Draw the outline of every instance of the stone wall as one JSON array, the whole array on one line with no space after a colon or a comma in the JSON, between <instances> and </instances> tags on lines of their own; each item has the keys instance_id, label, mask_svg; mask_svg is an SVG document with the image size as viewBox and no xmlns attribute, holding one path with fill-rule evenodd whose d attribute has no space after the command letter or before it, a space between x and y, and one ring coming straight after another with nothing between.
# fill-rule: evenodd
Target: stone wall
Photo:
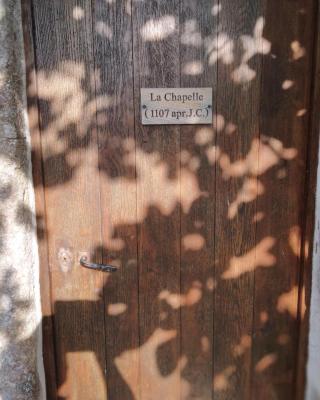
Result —
<instances>
[{"instance_id":1,"label":"stone wall","mask_svg":"<svg viewBox=\"0 0 320 400\"><path fill-rule=\"evenodd\" d=\"M306 400L320 400L320 165L318 168L317 188L316 201L316 208L315 231L313 249L313 260L312 283L311 307L310 314L310 325L309 348L309 357L307 369L307 381ZM320 153L319 155L319 161L320 159Z\"/></svg>"},{"instance_id":2,"label":"stone wall","mask_svg":"<svg viewBox=\"0 0 320 400\"><path fill-rule=\"evenodd\" d=\"M44 398L41 338L41 311L40 307L38 257L35 224L34 196L31 173L30 144L26 110L25 72L20 0L0 0L0 399L7 400L35 400Z\"/></svg>"},{"instance_id":3,"label":"stone wall","mask_svg":"<svg viewBox=\"0 0 320 400\"><path fill-rule=\"evenodd\" d=\"M39 270L35 224L34 196L31 173L30 142L26 111L25 82L25 71L21 17L20 0L0 0L0 210L0 400L39 400L45 398L43 365L42 360L41 316L39 282ZM317 210L317 217L314 250L311 311L311 329L309 349L307 400L320 400L320 381L319 377L320 365L320 215L320 177L318 177Z\"/></svg>"}]
</instances>

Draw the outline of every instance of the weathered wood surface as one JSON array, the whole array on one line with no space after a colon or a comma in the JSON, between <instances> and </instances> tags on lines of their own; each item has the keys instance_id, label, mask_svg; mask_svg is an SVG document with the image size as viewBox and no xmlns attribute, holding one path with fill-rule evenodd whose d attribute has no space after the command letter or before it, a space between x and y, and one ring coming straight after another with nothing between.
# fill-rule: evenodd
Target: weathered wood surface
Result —
<instances>
[{"instance_id":1,"label":"weathered wood surface","mask_svg":"<svg viewBox=\"0 0 320 400\"><path fill-rule=\"evenodd\" d=\"M257 101L260 97L261 58L256 56L247 61L243 49L239 54L235 51L233 56L242 64L236 70L234 63L226 64L225 58L218 58L217 110L217 147L221 153L216 166L217 185L215 214L216 222L215 236L218 241L215 251L216 273L219 280L215 292L214 308L215 312L214 325L214 399L219 400L236 399L249 399L252 379L251 353L252 329L254 306L254 258L253 253L257 244L256 236L255 215L257 211L256 200L259 190L259 184L254 173L259 164L258 153L251 154L250 165L243 170L231 164L241 159L245 163L255 143L259 138L259 105ZM219 17L220 37L224 34L229 42L233 43L246 31L250 41L259 18L263 18L263 5L261 1L240 0L236 4L227 1L222 8ZM249 73L241 73L240 68L250 68L256 76L252 80ZM234 131L228 134L227 124L232 124ZM218 377L223 377L226 382L221 386ZM241 264L241 257L246 257L245 261Z\"/></svg>"},{"instance_id":2,"label":"weathered wood surface","mask_svg":"<svg viewBox=\"0 0 320 400\"><path fill-rule=\"evenodd\" d=\"M104 310L103 300L97 299L99 291L103 286L103 275L79 267L79 257L84 253L96 261L101 261L101 251L95 252L96 247L101 246L101 220L99 176L96 172L97 134L91 128L95 114L95 97L90 80L93 70L92 10L89 2L42 1L33 1L35 28L35 36L37 75L45 193L46 215L49 250L49 265L51 272L51 298L53 303L55 344L59 398L86 399L104 399L105 343ZM80 21L72 17L76 5L84 10L84 19ZM94 357L98 360L101 366L101 370L96 366ZM75 172L75 165L82 165ZM100 373L100 382L95 382ZM90 102L90 106L81 108Z\"/></svg>"},{"instance_id":3,"label":"weathered wood surface","mask_svg":"<svg viewBox=\"0 0 320 400\"><path fill-rule=\"evenodd\" d=\"M51 286L48 256L48 242L47 238L45 196L43 181L42 165L41 134L39 124L39 116L37 104L37 96L28 99L28 116L30 128L30 132L32 136L32 167L33 181L35 189L35 199L36 207L38 247L39 261L41 266L40 271L41 293L46 295L41 295L41 308L43 317L42 324L43 335L42 344L44 350L43 359L45 372L46 390L47 397L53 400L57 400L57 383L56 379L53 322L53 318L52 301L50 296L51 290ZM31 0L26 0L21 2L22 8L25 52L27 80L26 84L28 93L32 92L37 93L36 82L35 59L33 38L32 19L32 7Z\"/></svg>"},{"instance_id":4,"label":"weathered wood surface","mask_svg":"<svg viewBox=\"0 0 320 400\"><path fill-rule=\"evenodd\" d=\"M101 208L103 247L103 262L113 263L119 267L119 272L105 278L104 292L106 327L106 374L108 385L108 399L124 399L131 398L131 393L139 392L139 358L138 281L136 220L137 210L137 192L135 182L135 159L128 168L123 158L134 155L135 147L133 88L132 38L131 18L127 11L130 5L128 1L107 2L103 0L96 0L93 19L94 47L95 81L97 108L97 130L99 146L99 164L101 195ZM124 352L137 348L136 351L125 356ZM117 359L122 353L125 363Z\"/></svg>"},{"instance_id":5,"label":"weathered wood surface","mask_svg":"<svg viewBox=\"0 0 320 400\"><path fill-rule=\"evenodd\" d=\"M310 82L311 88L308 118L309 123L308 130L309 133L306 151L306 169L305 194L306 196L302 222L304 227L301 246L302 269L300 275L299 317L300 319L298 356L296 368L296 400L303 400L308 392L305 392L305 388L307 379L306 374L306 366L308 359L308 347L311 349L311 342L308 346L309 335L309 326L312 273L312 269L316 267L312 265L314 252L317 250L313 248L314 242L314 235L316 222L315 217L316 202L315 201L317 186L317 171L316 166L318 165L320 113L318 112L320 105L320 7L313 3L313 9L309 12L315 17L314 26L309 27L309 35L315 38L305 39L309 45L309 51L311 55L314 51L314 60L309 59L310 76L312 77ZM309 377L309 391L312 384Z\"/></svg>"},{"instance_id":6,"label":"weathered wood surface","mask_svg":"<svg viewBox=\"0 0 320 400\"><path fill-rule=\"evenodd\" d=\"M43 174L44 198L38 195L46 221L51 288L48 278L43 289L52 302L57 380L60 399L183 400L275 399L302 398L305 336L299 336L303 325L303 253L312 228L309 221L304 235L308 185L306 172L308 156L314 133L308 135L310 108L314 0L282 4L264 1L167 0L145 1L33 1L33 23L36 79L29 87L32 104L38 105L40 133L34 140L36 176L41 187L41 157ZM213 125L173 126L145 126L141 125L140 88L213 87ZM93 260L116 264L120 270L111 276L80 269L78 259L86 252ZM46 263L45 246L41 262Z\"/></svg>"},{"instance_id":7,"label":"weathered wood surface","mask_svg":"<svg viewBox=\"0 0 320 400\"><path fill-rule=\"evenodd\" d=\"M195 201L189 211L182 210L181 217L181 293L190 296L190 303L195 303L188 307L181 307L181 353L187 356L188 362L183 372L183 376L192 383L189 396L193 398L211 399L213 394L212 388L213 376L213 337L214 309L213 305L215 278L215 256L214 251L216 243L215 228L215 213L216 181L214 165L209 162L207 156L208 151L214 154L215 148L215 132L212 126L184 126L180 128L181 138L180 166L182 173L189 169L198 179L199 188L204 194ZM215 114L217 89L217 70L216 65L207 66L207 56L204 46L198 46L207 37L215 38L218 31L218 20L213 18L211 11L213 6L217 6L218 2L203 0L196 2L189 0L181 4L180 18L181 34L180 66L181 70L181 87L213 87L213 110ZM196 67L204 69L202 74L189 74ZM194 36L187 33L188 29L196 32ZM196 294L201 294L201 300L197 302ZM190 186L190 191L196 191L195 187Z\"/></svg>"},{"instance_id":8,"label":"weathered wood surface","mask_svg":"<svg viewBox=\"0 0 320 400\"><path fill-rule=\"evenodd\" d=\"M182 389L181 374L181 365L184 361L180 359L180 307L172 308L161 298L166 294L180 294L180 209L179 205L180 181L179 166L176 158L180 148L180 128L173 126L164 126L150 127L141 125L140 108L140 87L180 87L180 68L179 64L180 50L179 36L170 34L170 30L175 30L179 25L179 0L159 0L150 2L133 2L132 6L135 111L137 180L137 210L139 218L138 229L139 300L140 330L140 346L144 347L140 356L140 393L138 398L142 400L168 398L179 398ZM154 23L159 25L160 41L155 35Z\"/></svg>"},{"instance_id":9,"label":"weathered wood surface","mask_svg":"<svg viewBox=\"0 0 320 400\"><path fill-rule=\"evenodd\" d=\"M307 169L306 151L309 144L308 139L310 108L311 67L314 25L313 20L315 1L291 3L286 5L272 1L266 3L264 36L272 45L272 59L265 59L263 63L260 105L260 136L269 139L269 144L279 159L278 164L260 177L261 181L265 188L263 195L258 198L258 210L263 210L265 218L257 224L257 242L266 237L274 237L274 243L270 251L275 257L274 267L267 270L259 269L255 271L254 320L253 363L254 373L252 383L252 398L270 399L273 395L277 398L294 398L300 394L296 390L296 372L299 368L297 356L298 352L299 326L305 315L305 301L300 309L299 301L304 295L305 288L301 287L304 241L304 217L308 188L305 184ZM263 166L263 152L260 148L259 165ZM282 17L280 21L275 14L275 6Z\"/></svg>"}]
</instances>

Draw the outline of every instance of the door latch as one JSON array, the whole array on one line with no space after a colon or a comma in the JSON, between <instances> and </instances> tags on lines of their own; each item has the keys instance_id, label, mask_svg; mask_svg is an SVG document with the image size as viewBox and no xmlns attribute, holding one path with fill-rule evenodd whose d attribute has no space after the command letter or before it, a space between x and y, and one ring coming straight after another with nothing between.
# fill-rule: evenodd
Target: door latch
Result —
<instances>
[{"instance_id":1,"label":"door latch","mask_svg":"<svg viewBox=\"0 0 320 400\"><path fill-rule=\"evenodd\" d=\"M119 269L117 267L110 265L95 263L88 262L86 256L82 256L80 259L80 265L83 267L91 269L96 270L103 272L115 272Z\"/></svg>"}]
</instances>

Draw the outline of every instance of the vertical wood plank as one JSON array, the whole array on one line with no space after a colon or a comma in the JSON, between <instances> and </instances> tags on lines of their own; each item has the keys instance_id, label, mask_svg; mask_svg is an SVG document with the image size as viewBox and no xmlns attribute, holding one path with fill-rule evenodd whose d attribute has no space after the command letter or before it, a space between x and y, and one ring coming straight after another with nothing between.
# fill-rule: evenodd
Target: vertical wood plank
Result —
<instances>
[{"instance_id":1,"label":"vertical wood plank","mask_svg":"<svg viewBox=\"0 0 320 400\"><path fill-rule=\"evenodd\" d=\"M299 343L296 370L296 400L302 400L305 398L306 383L307 379L306 374L306 370L308 359L308 352L310 309L312 274L312 262L314 250L314 237L316 218L315 214L316 202L315 200L316 194L318 159L319 139L320 116L318 111L320 107L320 5L318 1L315 1L313 14L315 18L312 61L313 67L310 75L311 83L310 109L309 120L309 134L307 147L306 168L306 179L305 192L306 198L304 214L304 230L301 249L302 267L300 282L299 313L301 319L299 329ZM305 313L303 314L305 308Z\"/></svg>"},{"instance_id":2,"label":"vertical wood plank","mask_svg":"<svg viewBox=\"0 0 320 400\"><path fill-rule=\"evenodd\" d=\"M194 179L203 195L196 199L189 210L182 210L181 215L181 295L190 297L190 302L181 308L181 353L187 356L188 363L182 375L191 385L189 398L211 399L213 394L212 386L213 368L212 350L213 340L213 321L214 259L215 234L214 230L215 208L215 168L207 154L213 156L215 152L215 141L214 130L212 126L193 126L180 126L181 138L181 147L180 156L181 174L189 173ZM215 63L211 63L206 50L209 44L215 44L218 30L218 19L214 11L218 9L218 1L204 0L198 2L190 1L181 2L180 23L180 37L181 87L213 87L213 107L216 102L217 67ZM181 179L181 185L191 185L189 190L197 192L197 187L192 187L190 178L186 181Z\"/></svg>"},{"instance_id":3,"label":"vertical wood plank","mask_svg":"<svg viewBox=\"0 0 320 400\"><path fill-rule=\"evenodd\" d=\"M41 140L37 135L34 144L42 147L45 193L39 195L39 203L46 204L48 241L57 354L59 396L72 399L205 399L271 399L303 398L303 338L297 335L305 323L303 296L302 257L311 224L302 220L307 214L305 200L307 158L308 134L314 0L287 3L238 1L183 1L121 2L91 1L54 2L33 0L37 73L30 85L30 99L39 103ZM142 126L140 120L140 87L177 87L214 86L215 127ZM78 258L86 253L97 261L112 262L120 266L118 274L110 276L79 269ZM39 172L41 161L35 158L35 167ZM43 305L50 313L50 304Z\"/></svg>"},{"instance_id":4,"label":"vertical wood plank","mask_svg":"<svg viewBox=\"0 0 320 400\"><path fill-rule=\"evenodd\" d=\"M111 399L133 399L134 394L139 392L139 339L138 296L137 246L136 223L137 207L136 203L135 148L133 94L131 1L109 2L102 0L95 0L94 21L93 25L97 110L97 127L99 139L99 161L101 193L103 244L103 260L120 266L118 272L106 278L104 291L106 320L106 345L108 394Z\"/></svg>"},{"instance_id":5,"label":"vertical wood plank","mask_svg":"<svg viewBox=\"0 0 320 400\"><path fill-rule=\"evenodd\" d=\"M48 256L48 244L47 239L46 216L43 181L42 160L41 139L39 125L39 114L37 98L29 93L36 93L35 51L33 39L32 7L31 0L25 0L21 2L24 37L24 44L26 64L26 75L28 115L32 147L32 171L35 194L38 246L40 269L41 309L43 317L42 322L42 334L43 360L45 372L46 390L47 397L52 400L57 399L56 372L53 321L51 299L51 286Z\"/></svg>"},{"instance_id":6,"label":"vertical wood plank","mask_svg":"<svg viewBox=\"0 0 320 400\"><path fill-rule=\"evenodd\" d=\"M269 399L273 397L279 399L296 398L296 374L298 351L299 320L304 318L305 303L301 310L302 316L298 315L299 289L300 296L304 296L302 288L299 288L302 251L302 242L306 204L305 200L306 156L308 141L308 123L310 112L310 84L314 19L314 1L307 1L282 4L272 1L266 3L266 19L265 36L272 44L271 57L266 57L263 64L260 120L260 130L269 146L274 149L278 161L260 178L266 190L258 200L258 209L266 215L257 226L257 242L266 237L272 237L274 241L272 249L275 264L269 269L256 269L255 274L255 288L254 301L255 307L253 357L253 398ZM261 166L266 159L261 149L259 160ZM277 15L282 15L280 20Z\"/></svg>"},{"instance_id":7,"label":"vertical wood plank","mask_svg":"<svg viewBox=\"0 0 320 400\"><path fill-rule=\"evenodd\" d=\"M96 111L91 80L93 72L92 63L92 24L90 3L83 1L38 1L33 1L35 20L37 79L40 114L40 125L42 140L43 162L49 250L49 264L51 269L52 289L52 298L54 313L55 343L57 354L59 398L78 399L106 399L104 376L105 366L104 321L104 309L103 300L97 296L103 285L102 274L79 268L79 258L84 253L96 261L102 260L94 249L101 246L101 235L99 177L97 171L97 147L96 136L91 127L95 125Z\"/></svg>"},{"instance_id":8,"label":"vertical wood plank","mask_svg":"<svg viewBox=\"0 0 320 400\"><path fill-rule=\"evenodd\" d=\"M180 309L170 306L165 299L170 294L180 295L180 186L179 163L180 137L179 127L167 126L147 127L140 124L140 87L180 87L179 48L179 0L163 0L149 2L133 2L134 54L134 74L137 148L136 153L137 183L138 243L140 324L140 393L137 397L142 400L153 399L178 399L183 389L180 376L185 360L180 360Z\"/></svg>"},{"instance_id":9,"label":"vertical wood plank","mask_svg":"<svg viewBox=\"0 0 320 400\"><path fill-rule=\"evenodd\" d=\"M218 49L212 52L212 57L217 59L218 67L217 102L217 113L216 122L218 157L216 168L216 224L215 235L217 243L215 254L217 287L215 291L214 350L214 376L213 383L215 400L238 399L249 399L251 386L251 351L253 310L254 276L256 237L254 217L256 212L256 198L259 186L253 172L258 164L256 152L252 154L253 142L259 138L259 105L261 66L260 56L247 50L250 44L255 50L260 37L255 38L256 27L263 16L262 2L242 0L237 2L227 1L220 1ZM247 163L251 151L250 168L241 169L241 163Z\"/></svg>"}]
</instances>

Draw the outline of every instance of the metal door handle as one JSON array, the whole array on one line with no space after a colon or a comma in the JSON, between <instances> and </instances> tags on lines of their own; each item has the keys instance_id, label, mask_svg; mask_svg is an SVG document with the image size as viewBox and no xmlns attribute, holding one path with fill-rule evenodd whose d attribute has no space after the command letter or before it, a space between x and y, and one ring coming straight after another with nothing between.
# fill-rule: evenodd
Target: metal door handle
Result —
<instances>
[{"instance_id":1,"label":"metal door handle","mask_svg":"<svg viewBox=\"0 0 320 400\"><path fill-rule=\"evenodd\" d=\"M80 258L80 265L86 268L87 268L104 272L115 272L119 269L118 268L110 265L101 264L88 262L87 259L88 258L84 256Z\"/></svg>"}]
</instances>

